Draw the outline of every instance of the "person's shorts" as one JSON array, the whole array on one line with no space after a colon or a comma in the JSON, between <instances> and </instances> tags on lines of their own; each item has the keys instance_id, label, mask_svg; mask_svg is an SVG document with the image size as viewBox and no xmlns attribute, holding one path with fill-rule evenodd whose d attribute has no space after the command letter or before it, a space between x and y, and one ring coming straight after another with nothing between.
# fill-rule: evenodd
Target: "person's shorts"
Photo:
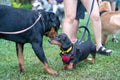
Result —
<instances>
[{"instance_id":1,"label":"person's shorts","mask_svg":"<svg viewBox=\"0 0 120 80\"><path fill-rule=\"evenodd\" d=\"M80 0L78 0L77 6L76 17L77 21L79 19L84 19L85 15L85 11L86 11L85 7L83 5Z\"/></svg>"},{"instance_id":2,"label":"person's shorts","mask_svg":"<svg viewBox=\"0 0 120 80\"><path fill-rule=\"evenodd\" d=\"M117 0L117 7L120 8L120 0Z\"/></svg>"},{"instance_id":3,"label":"person's shorts","mask_svg":"<svg viewBox=\"0 0 120 80\"><path fill-rule=\"evenodd\" d=\"M105 1L114 2L118 0L102 0Z\"/></svg>"}]
</instances>

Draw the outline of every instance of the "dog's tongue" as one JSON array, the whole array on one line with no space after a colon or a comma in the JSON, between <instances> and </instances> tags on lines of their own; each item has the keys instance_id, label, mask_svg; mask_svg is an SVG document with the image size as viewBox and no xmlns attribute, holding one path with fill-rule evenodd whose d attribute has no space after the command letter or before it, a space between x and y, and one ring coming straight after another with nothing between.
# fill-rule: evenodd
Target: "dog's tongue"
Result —
<instances>
[{"instance_id":1,"label":"dog's tongue","mask_svg":"<svg viewBox=\"0 0 120 80\"><path fill-rule=\"evenodd\" d=\"M67 61L67 63L70 59L70 57L64 55L63 57L62 55L62 60L65 61Z\"/></svg>"}]
</instances>

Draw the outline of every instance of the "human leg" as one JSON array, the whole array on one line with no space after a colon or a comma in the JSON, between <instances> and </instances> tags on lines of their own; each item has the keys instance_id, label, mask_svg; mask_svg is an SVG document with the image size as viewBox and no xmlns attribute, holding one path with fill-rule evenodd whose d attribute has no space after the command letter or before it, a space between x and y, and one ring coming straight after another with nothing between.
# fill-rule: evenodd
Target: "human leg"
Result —
<instances>
[{"instance_id":1,"label":"human leg","mask_svg":"<svg viewBox=\"0 0 120 80\"><path fill-rule=\"evenodd\" d=\"M114 2L110 2L112 11L115 11L116 7L116 1L112 1Z\"/></svg>"},{"instance_id":2,"label":"human leg","mask_svg":"<svg viewBox=\"0 0 120 80\"><path fill-rule=\"evenodd\" d=\"M71 41L71 39L72 39L74 27L73 24L76 14L77 0L64 0L64 7L65 13L65 17L62 28L62 32L67 34Z\"/></svg>"},{"instance_id":3,"label":"human leg","mask_svg":"<svg viewBox=\"0 0 120 80\"><path fill-rule=\"evenodd\" d=\"M85 13L85 7L83 5L80 0L78 0L77 6L76 17L73 24L74 27L73 34L71 41L74 43L77 41L77 37L76 36L78 28L80 21L80 19L84 19Z\"/></svg>"},{"instance_id":4,"label":"human leg","mask_svg":"<svg viewBox=\"0 0 120 80\"><path fill-rule=\"evenodd\" d=\"M94 6L93 9L91 16L93 28L95 38L97 47L98 50L101 45L102 47L101 40L101 23L99 15L99 13L98 9L99 11L98 6L96 0L93 1L95 1L94 4L95 8ZM86 1L89 1L87 0L81 0L81 1L85 7L88 13L90 14L91 7L92 3L93 0L88 0L90 1L86 3Z\"/></svg>"},{"instance_id":5,"label":"human leg","mask_svg":"<svg viewBox=\"0 0 120 80\"><path fill-rule=\"evenodd\" d=\"M77 41L77 37L76 36L79 24L79 19L75 19L73 23L73 28L74 26L72 38L71 39L72 43L75 43Z\"/></svg>"},{"instance_id":6,"label":"human leg","mask_svg":"<svg viewBox=\"0 0 120 80\"><path fill-rule=\"evenodd\" d=\"M93 29L94 34L96 43L96 50L98 51L102 46L102 34L101 36L102 31L101 26L101 22L99 14L99 10L98 5L96 0L94 0L95 2L94 1L94 6L92 12L91 17ZM81 0L81 1L85 7L88 13L90 14L91 7L92 3L93 0ZM104 51L103 53L107 54L106 53L111 53L111 49L110 51L108 48L106 52ZM87 3L86 4L86 2L87 2Z\"/></svg>"}]
</instances>

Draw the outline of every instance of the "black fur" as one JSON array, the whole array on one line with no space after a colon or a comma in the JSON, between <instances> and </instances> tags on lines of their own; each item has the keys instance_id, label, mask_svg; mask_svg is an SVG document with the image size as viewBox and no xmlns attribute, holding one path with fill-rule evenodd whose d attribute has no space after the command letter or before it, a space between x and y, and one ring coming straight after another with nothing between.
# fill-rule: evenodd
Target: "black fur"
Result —
<instances>
[{"instance_id":1,"label":"black fur","mask_svg":"<svg viewBox=\"0 0 120 80\"><path fill-rule=\"evenodd\" d=\"M50 41L53 45L55 43L51 41L56 41L60 43L61 43L60 49L62 49L60 50L64 52L62 54L62 52L60 53L61 57L64 55L71 57L70 58L70 60L68 61L64 61L63 59L63 63L65 64L69 64L71 62L75 64L79 62L80 61L87 59L87 58L90 53L93 57L94 59L96 55L96 48L95 44L91 41L90 34L89 30L85 27L81 27L81 28L85 28L86 29L88 33L88 37L87 41L82 42L80 45L76 45L71 43L70 39L68 37L65 33L60 34L55 38ZM72 45L72 50L67 53L68 52L65 52L67 50L71 47Z\"/></svg>"},{"instance_id":2,"label":"black fur","mask_svg":"<svg viewBox=\"0 0 120 80\"><path fill-rule=\"evenodd\" d=\"M41 11L39 12L30 10L22 9L15 8L3 5L0 5L0 32L2 31L7 32L13 32L22 30L30 26L35 22L38 17L39 13L40 14L42 15L40 19L32 28L25 32L18 34L2 34L0 33L0 38L2 38L8 40L13 41L22 45L26 44L24 43L28 43L32 44L32 47L35 52L37 56L42 62L43 63L47 63L47 60L44 54L44 51L42 47L43 36L46 32L50 31L51 28L54 27L56 32L58 31L60 23L58 18L54 13L50 12ZM51 33L51 36L48 37L53 37Z\"/></svg>"}]
</instances>

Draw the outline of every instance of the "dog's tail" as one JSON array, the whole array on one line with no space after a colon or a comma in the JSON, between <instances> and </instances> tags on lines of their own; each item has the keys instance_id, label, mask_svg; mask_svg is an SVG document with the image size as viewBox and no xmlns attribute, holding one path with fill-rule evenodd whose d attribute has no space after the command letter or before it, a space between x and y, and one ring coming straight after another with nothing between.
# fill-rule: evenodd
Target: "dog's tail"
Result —
<instances>
[{"instance_id":1,"label":"dog's tail","mask_svg":"<svg viewBox=\"0 0 120 80\"><path fill-rule=\"evenodd\" d=\"M86 33L87 30L88 36L88 40L91 40L91 37L89 29L85 26L81 26L78 28L84 28ZM84 35L81 40L83 40L85 36L85 33L82 34Z\"/></svg>"}]
</instances>

